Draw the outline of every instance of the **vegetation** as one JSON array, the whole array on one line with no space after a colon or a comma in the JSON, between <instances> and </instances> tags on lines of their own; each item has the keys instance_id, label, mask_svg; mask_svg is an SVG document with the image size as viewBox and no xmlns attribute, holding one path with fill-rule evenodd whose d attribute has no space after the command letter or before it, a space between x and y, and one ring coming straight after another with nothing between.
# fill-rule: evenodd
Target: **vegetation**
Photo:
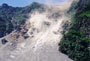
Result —
<instances>
[{"instance_id":1,"label":"vegetation","mask_svg":"<svg viewBox=\"0 0 90 61\"><path fill-rule=\"evenodd\" d=\"M0 18L0 37L2 37L8 33L10 33L13 29L13 24L12 26L11 22L3 20L4 19Z\"/></svg>"},{"instance_id":2,"label":"vegetation","mask_svg":"<svg viewBox=\"0 0 90 61\"><path fill-rule=\"evenodd\" d=\"M32 13L32 11L34 11L36 9L42 11L45 9L42 7L43 5L35 2L33 3L32 4L25 7L16 7L8 6L8 4L4 4L6 3L2 4L2 6L0 6L0 19L1 17L0 22L0 37L2 37L6 35L7 34L11 33L14 29L18 28L22 23L23 25L28 17L29 12L30 13Z\"/></svg>"},{"instance_id":3,"label":"vegetation","mask_svg":"<svg viewBox=\"0 0 90 61\"><path fill-rule=\"evenodd\" d=\"M66 35L65 34L61 41L59 45L60 46L59 50L63 53L67 55L72 59L75 61L90 61L90 10L89 12L90 8L90 5L88 5L90 4L86 5L85 9L83 8L81 9L82 6L78 6L78 9L73 19L72 18L72 22L73 20L72 25L70 29ZM82 10L79 10L80 9Z\"/></svg>"},{"instance_id":4,"label":"vegetation","mask_svg":"<svg viewBox=\"0 0 90 61\"><path fill-rule=\"evenodd\" d=\"M90 17L90 11L85 11L87 12L83 12L80 16L81 17L85 16Z\"/></svg>"}]
</instances>

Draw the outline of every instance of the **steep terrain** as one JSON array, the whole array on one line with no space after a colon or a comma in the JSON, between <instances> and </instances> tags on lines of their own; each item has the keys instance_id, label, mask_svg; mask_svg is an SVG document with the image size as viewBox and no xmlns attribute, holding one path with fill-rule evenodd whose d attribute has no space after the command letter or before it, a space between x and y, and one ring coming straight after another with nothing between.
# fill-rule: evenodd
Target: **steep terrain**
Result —
<instances>
[{"instance_id":1,"label":"steep terrain","mask_svg":"<svg viewBox=\"0 0 90 61\"><path fill-rule=\"evenodd\" d=\"M13 7L6 5L8 4L2 4L4 5L0 6L0 61L74 61L90 61L90 4L90 0L77 0L73 2L69 2L67 4L63 5L53 6L49 6L41 4L35 2L30 5L29 5L25 7ZM71 4L72 3L72 5L70 9L69 8ZM72 18L72 22L71 20ZM58 45L59 43L59 47ZM65 54L67 55L64 55Z\"/></svg>"},{"instance_id":2,"label":"steep terrain","mask_svg":"<svg viewBox=\"0 0 90 61\"><path fill-rule=\"evenodd\" d=\"M60 52L59 52L58 48L59 48L58 44L60 39L62 38L62 33L64 22L65 24L67 20L67 23L70 23L71 18L70 17L67 13L67 12L66 8L70 8L68 7L62 8L66 5L59 6L44 6L45 10L45 11L42 12L42 9L37 10L33 10L33 12L28 15L30 15L29 19L24 23L26 24L21 25L11 33L10 34L5 36L1 38L0 39L1 40L0 45L0 60L3 61L73 61L65 55ZM63 9L60 9L61 8Z\"/></svg>"},{"instance_id":3,"label":"steep terrain","mask_svg":"<svg viewBox=\"0 0 90 61\"><path fill-rule=\"evenodd\" d=\"M0 19L0 37L2 37L7 34L11 32L13 30L13 26L10 21L6 21L1 18Z\"/></svg>"},{"instance_id":4,"label":"steep terrain","mask_svg":"<svg viewBox=\"0 0 90 61\"><path fill-rule=\"evenodd\" d=\"M0 6L0 17L6 22L5 25L7 25L7 28L9 31L5 30L3 32L1 37L0 35L0 38L6 35L7 34L11 33L14 29L17 29L20 25L25 23L26 19L28 18L28 14L33 12L35 10L40 10L38 11L43 12L45 10L43 6L45 5L41 4L38 4L40 3L33 2L32 4L25 7L16 7L8 6L8 4L4 4L6 3L2 4L2 6ZM13 27L9 27L9 23L10 25ZM3 26L4 29L6 29L6 27ZM1 30L0 33L2 32ZM1 21L0 20L0 22L1 22Z\"/></svg>"},{"instance_id":5,"label":"steep terrain","mask_svg":"<svg viewBox=\"0 0 90 61\"><path fill-rule=\"evenodd\" d=\"M64 53L69 56L69 57L75 61L90 61L90 3L89 5L90 1L90 0L80 0L76 5L76 6L72 8L76 9L76 12L73 18L72 19L72 24L70 30L67 32L69 33L67 33L63 36L62 40L59 45L60 47L60 51Z\"/></svg>"}]
</instances>

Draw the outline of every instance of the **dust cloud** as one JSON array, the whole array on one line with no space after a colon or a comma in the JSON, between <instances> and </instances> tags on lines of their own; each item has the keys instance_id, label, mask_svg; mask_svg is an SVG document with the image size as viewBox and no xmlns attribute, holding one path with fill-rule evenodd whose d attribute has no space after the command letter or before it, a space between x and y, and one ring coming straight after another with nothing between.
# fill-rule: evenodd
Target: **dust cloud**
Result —
<instances>
[{"instance_id":1,"label":"dust cloud","mask_svg":"<svg viewBox=\"0 0 90 61\"><path fill-rule=\"evenodd\" d=\"M2 48L0 48L0 61L73 61L65 55L60 52L59 53L58 46L59 48L58 44L63 35L61 32L63 31L63 26L67 20L69 23L71 19L69 14L67 14L67 10L70 8L72 1L73 0L69 0L67 3L60 5L49 5L48 7L48 4L46 8L45 6L45 10L44 12L40 12L37 10L36 10L29 14L30 18L28 18L25 24L25 28L26 26L28 30L26 33L27 33L29 37L27 39L23 40L24 41L20 43L12 42L15 44L9 43ZM14 49L13 46L16 46Z\"/></svg>"}]
</instances>

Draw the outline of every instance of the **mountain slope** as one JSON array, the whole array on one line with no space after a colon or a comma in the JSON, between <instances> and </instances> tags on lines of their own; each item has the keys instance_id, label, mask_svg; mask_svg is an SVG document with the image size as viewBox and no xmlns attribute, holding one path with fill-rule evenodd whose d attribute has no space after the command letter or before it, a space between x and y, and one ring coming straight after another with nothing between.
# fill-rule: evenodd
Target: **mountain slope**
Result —
<instances>
[{"instance_id":1,"label":"mountain slope","mask_svg":"<svg viewBox=\"0 0 90 61\"><path fill-rule=\"evenodd\" d=\"M34 2L33 2L32 4L25 7L16 7L8 6L8 5L4 3L4 5L3 3L1 7L0 5L0 17L5 21L8 23L12 24L11 27L12 25L12 29L7 26L8 30L10 30L10 32L2 31L5 33L2 33L2 36L0 36L1 37L5 36L7 32L8 33L9 33L13 32L11 31L17 28L22 24L25 24L25 22L28 17L29 13L31 13L35 10L40 10L38 11L43 12L44 11L44 7L43 6L45 5L41 4L38 3ZM6 29L6 28L7 27L3 28ZM0 32L2 32L1 30ZM5 23L5 25L6 25L6 24Z\"/></svg>"},{"instance_id":2,"label":"mountain slope","mask_svg":"<svg viewBox=\"0 0 90 61\"><path fill-rule=\"evenodd\" d=\"M50 7L49 5L47 8L45 6L46 11L41 12L42 9L37 10L33 11L30 15L30 17L26 22L26 23L22 25L18 28L15 30L10 34L2 38L0 38L2 42L3 39L9 41L5 44L1 44L0 42L0 60L3 61L73 61L65 55L61 53L58 51L58 47L59 39L63 38L62 37L61 31L63 30L62 28L63 24L67 21L69 22L70 20L69 16L66 12L66 9L63 9L65 11L61 11L63 10L55 6ZM62 4L60 7L64 7ZM49 11L48 9L49 7Z\"/></svg>"},{"instance_id":3,"label":"mountain slope","mask_svg":"<svg viewBox=\"0 0 90 61\"><path fill-rule=\"evenodd\" d=\"M62 40L59 45L60 47L60 49L59 50L67 55L72 59L75 61L90 61L90 3L89 5L90 1L90 0L80 0L77 4L76 8L77 6L76 10L77 8L77 10L75 14L73 19L72 20L72 24L70 29L67 34L64 35L62 39Z\"/></svg>"},{"instance_id":4,"label":"mountain slope","mask_svg":"<svg viewBox=\"0 0 90 61\"><path fill-rule=\"evenodd\" d=\"M13 30L13 26L11 22L10 21L6 21L1 18L0 19L0 37L2 37L8 33L9 33Z\"/></svg>"}]
</instances>

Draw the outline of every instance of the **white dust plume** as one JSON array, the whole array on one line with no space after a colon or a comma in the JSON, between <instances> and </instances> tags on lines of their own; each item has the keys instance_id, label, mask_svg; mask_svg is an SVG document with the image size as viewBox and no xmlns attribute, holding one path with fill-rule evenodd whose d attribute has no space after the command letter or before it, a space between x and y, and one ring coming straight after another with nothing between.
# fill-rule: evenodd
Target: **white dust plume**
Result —
<instances>
[{"instance_id":1,"label":"white dust plume","mask_svg":"<svg viewBox=\"0 0 90 61\"><path fill-rule=\"evenodd\" d=\"M65 12L67 11L65 10L69 9L71 3L70 2L68 7L67 5L68 5L68 3L64 5L59 6L55 7L57 6L49 6L48 9L46 7L46 11L45 11L41 13L36 10L32 12L34 13L30 14L30 18L27 21L25 25L26 28L28 28L28 31L26 33L29 37L21 42L22 43L18 43L14 41L12 43L10 42L5 45L1 48L0 49L0 61L73 61L70 59L65 55L60 52L59 52L58 48L59 48L58 44L60 41L60 40L62 37L63 36L61 32L63 31L63 26L67 20L69 23L70 21L71 20L69 16L71 16ZM66 7L67 6L67 9ZM60 8L61 7L63 8Z\"/></svg>"}]
</instances>

